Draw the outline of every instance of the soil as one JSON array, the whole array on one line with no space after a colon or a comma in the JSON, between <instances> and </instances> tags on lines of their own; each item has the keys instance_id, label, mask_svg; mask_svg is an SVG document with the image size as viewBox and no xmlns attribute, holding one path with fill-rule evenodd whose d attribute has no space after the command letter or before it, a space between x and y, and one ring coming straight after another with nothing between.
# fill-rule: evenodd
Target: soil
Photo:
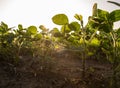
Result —
<instances>
[{"instance_id":1,"label":"soil","mask_svg":"<svg viewBox=\"0 0 120 88\"><path fill-rule=\"evenodd\" d=\"M16 65L6 62L0 62L0 88L109 88L109 80L111 76L112 72L111 71L111 64L107 62L103 62L95 59L90 58L86 59L86 66L85 77L82 77L82 61L80 57L77 54L65 49L60 49L62 50L58 50L52 55L51 59L50 57L33 57L33 58L29 56L21 56L19 63Z\"/></svg>"}]
</instances>

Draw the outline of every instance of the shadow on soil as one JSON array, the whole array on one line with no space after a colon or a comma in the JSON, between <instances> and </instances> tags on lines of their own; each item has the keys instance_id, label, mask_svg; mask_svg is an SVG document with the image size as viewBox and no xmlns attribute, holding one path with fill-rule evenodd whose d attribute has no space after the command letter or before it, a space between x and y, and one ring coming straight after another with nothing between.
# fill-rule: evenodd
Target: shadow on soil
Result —
<instances>
[{"instance_id":1,"label":"shadow on soil","mask_svg":"<svg viewBox=\"0 0 120 88\"><path fill-rule=\"evenodd\" d=\"M28 56L22 56L18 64L16 65L11 64L6 62L0 62L0 88L109 88L109 81L111 74L111 66L109 63L105 62L101 62L97 60L93 59L87 59L86 62L86 75L84 79L81 77L82 69L82 63L80 58L76 55L66 50L62 50L60 51L56 51L56 53L50 58L47 57L43 59L43 57L36 58L32 58Z\"/></svg>"}]
</instances>

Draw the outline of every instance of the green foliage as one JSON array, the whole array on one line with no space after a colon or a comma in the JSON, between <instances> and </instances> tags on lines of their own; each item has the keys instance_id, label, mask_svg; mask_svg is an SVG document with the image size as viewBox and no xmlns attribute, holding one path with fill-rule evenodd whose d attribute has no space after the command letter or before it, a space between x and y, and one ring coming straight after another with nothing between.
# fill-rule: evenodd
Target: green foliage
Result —
<instances>
[{"instance_id":1,"label":"green foliage","mask_svg":"<svg viewBox=\"0 0 120 88\"><path fill-rule=\"evenodd\" d=\"M35 26L31 26L29 27L28 28L27 33L32 35L37 34L37 28Z\"/></svg>"},{"instance_id":2,"label":"green foliage","mask_svg":"<svg viewBox=\"0 0 120 88\"><path fill-rule=\"evenodd\" d=\"M42 34L38 33L39 34L36 34L34 38L35 40L39 40L42 39Z\"/></svg>"},{"instance_id":3,"label":"green foliage","mask_svg":"<svg viewBox=\"0 0 120 88\"><path fill-rule=\"evenodd\" d=\"M52 28L54 29L49 32L55 37L62 37L62 33L60 32L58 28Z\"/></svg>"},{"instance_id":4,"label":"green foliage","mask_svg":"<svg viewBox=\"0 0 120 88\"><path fill-rule=\"evenodd\" d=\"M12 46L9 45L8 47L0 47L0 61L5 61L9 63L16 64L18 63L19 59L18 55L17 57L16 49L13 49L16 47Z\"/></svg>"},{"instance_id":5,"label":"green foliage","mask_svg":"<svg viewBox=\"0 0 120 88\"><path fill-rule=\"evenodd\" d=\"M8 28L8 25L3 22L1 22L0 29L0 43L2 47L6 47L8 45L12 44L13 41L15 36L14 35L11 31L12 31L11 28Z\"/></svg>"},{"instance_id":6,"label":"green foliage","mask_svg":"<svg viewBox=\"0 0 120 88\"><path fill-rule=\"evenodd\" d=\"M69 23L68 17L64 14L58 14L54 16L53 15L52 20L53 22L58 25L65 25Z\"/></svg>"},{"instance_id":7,"label":"green foliage","mask_svg":"<svg viewBox=\"0 0 120 88\"><path fill-rule=\"evenodd\" d=\"M42 31L43 32L47 32L48 30L44 25L40 25L39 27Z\"/></svg>"},{"instance_id":8,"label":"green foliage","mask_svg":"<svg viewBox=\"0 0 120 88\"><path fill-rule=\"evenodd\" d=\"M18 28L19 30L23 30L23 26L20 24L18 24Z\"/></svg>"},{"instance_id":9,"label":"green foliage","mask_svg":"<svg viewBox=\"0 0 120 88\"><path fill-rule=\"evenodd\" d=\"M109 12L108 12L104 10L98 9L97 16L98 14L98 17L104 20L108 20Z\"/></svg>"},{"instance_id":10,"label":"green foliage","mask_svg":"<svg viewBox=\"0 0 120 88\"><path fill-rule=\"evenodd\" d=\"M113 22L120 21L120 8L119 10L115 10L111 12L109 16L109 20Z\"/></svg>"},{"instance_id":11,"label":"green foliage","mask_svg":"<svg viewBox=\"0 0 120 88\"><path fill-rule=\"evenodd\" d=\"M14 48L13 44L14 46L13 42L14 42L15 35L12 31L12 28L9 28L8 25L3 22L1 22L0 27L0 62L1 60L4 61L11 62L12 63L16 63L18 60L18 58L16 54L16 49L12 49Z\"/></svg>"},{"instance_id":12,"label":"green foliage","mask_svg":"<svg viewBox=\"0 0 120 88\"><path fill-rule=\"evenodd\" d=\"M52 22L62 27L60 29L54 28L51 30L47 29L44 25L40 25L39 27L41 32L38 32L38 30L36 26L32 26L32 25L26 28L25 28L20 24L19 24L17 29L7 27L9 26L3 22L1 22L0 27L0 60L4 60L9 62L16 62L19 60L19 56L23 55L23 52L25 56L27 52L32 52L29 54L32 54L35 58L38 54L39 55L44 58L51 55L51 54L54 50L55 46L61 43L67 48L72 49L70 50L75 50L79 51L79 57L82 58L83 76L85 76L86 69L85 66L86 62L84 61L92 56L96 58L103 59L100 57L103 57L110 62L113 66L112 71L113 69L113 75L116 79L116 75L119 71L120 67L120 28L115 30L113 29L113 25L115 21L120 21L120 10L115 10L109 13L110 12L100 9L97 8L97 3L95 3L93 7L93 11L92 16L89 16L87 25L85 27L83 24L83 16L79 14L75 14L74 16L77 20L78 21L69 22L69 21L68 17L64 14L58 14L52 17ZM97 31L99 31L99 34L97 34ZM23 51L27 50L26 51L26 52Z\"/></svg>"},{"instance_id":13,"label":"green foliage","mask_svg":"<svg viewBox=\"0 0 120 88\"><path fill-rule=\"evenodd\" d=\"M69 27L72 31L79 31L80 29L80 24L77 22L72 22L68 25Z\"/></svg>"},{"instance_id":14,"label":"green foliage","mask_svg":"<svg viewBox=\"0 0 120 88\"><path fill-rule=\"evenodd\" d=\"M115 10L110 13L104 10L98 9L97 10L97 15L89 18L88 24L88 28L92 28L96 29L100 31L100 35L99 33L98 38L100 38L101 42L100 40L100 47L102 51L102 52L106 54L106 58L109 59L107 60L113 64L113 79L114 81L112 85L113 86L116 88L117 88L116 80L116 76L117 72L116 73L115 68L117 68L119 62L117 61L119 61L118 58L119 54L117 53L119 52L117 43L119 38L118 37L117 33L115 33L115 30L113 28L114 21L115 22L120 20L120 10Z\"/></svg>"},{"instance_id":15,"label":"green foliage","mask_svg":"<svg viewBox=\"0 0 120 88\"><path fill-rule=\"evenodd\" d=\"M34 26L30 26L27 28L22 28L24 27L20 24L18 25L18 29L9 28L8 25L3 22L1 22L0 29L0 51L1 49L0 53L1 57L0 58L3 60L8 61L13 63L17 61L18 61L19 56L26 50L22 51L24 49L28 50L28 47L30 51L31 50L33 41L37 41L41 39L42 38L42 34L41 34L38 32L36 27Z\"/></svg>"},{"instance_id":16,"label":"green foliage","mask_svg":"<svg viewBox=\"0 0 120 88\"><path fill-rule=\"evenodd\" d=\"M83 19L82 15L75 14L75 16L74 16L77 20L82 21Z\"/></svg>"},{"instance_id":17,"label":"green foliage","mask_svg":"<svg viewBox=\"0 0 120 88\"><path fill-rule=\"evenodd\" d=\"M91 17L89 19L89 24L90 24L92 28L98 29L99 31L103 31L107 33L111 32L113 29L113 22L119 21L120 19L120 13L119 15L120 11L120 10L115 10L110 13L104 10L98 9L97 12L97 16Z\"/></svg>"},{"instance_id":18,"label":"green foliage","mask_svg":"<svg viewBox=\"0 0 120 88\"><path fill-rule=\"evenodd\" d=\"M90 44L94 46L100 46L100 41L96 38L94 38L92 39Z\"/></svg>"},{"instance_id":19,"label":"green foliage","mask_svg":"<svg viewBox=\"0 0 120 88\"><path fill-rule=\"evenodd\" d=\"M69 33L71 31L68 25L63 25L61 28L61 32L64 34L65 33Z\"/></svg>"}]
</instances>

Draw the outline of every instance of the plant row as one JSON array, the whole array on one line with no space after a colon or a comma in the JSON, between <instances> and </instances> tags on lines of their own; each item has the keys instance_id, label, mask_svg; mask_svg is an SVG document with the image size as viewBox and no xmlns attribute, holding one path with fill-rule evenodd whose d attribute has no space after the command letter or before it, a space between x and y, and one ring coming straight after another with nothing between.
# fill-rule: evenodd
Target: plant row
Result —
<instances>
[{"instance_id":1,"label":"plant row","mask_svg":"<svg viewBox=\"0 0 120 88\"><path fill-rule=\"evenodd\" d=\"M54 28L50 30L46 28L42 25L39 26L40 29L36 29L38 28L34 26L30 26L27 28L22 28L24 27L20 24L19 24L17 29L13 28L9 28L8 25L3 22L1 22L0 27L0 60L10 61L15 63L19 61L20 56L28 53L34 57L35 56L40 55L44 57L45 56L49 56L59 45L60 44L64 45L65 48L70 49L78 53L79 53L79 55L82 60L83 73L83 77L85 76L86 66L85 68L86 60L86 59L92 57L98 59L104 58L106 60L110 62L113 66L112 71L113 69L113 85L116 86L117 84L116 80L118 76L116 76L120 69L120 28L116 29L113 29L114 25L114 22L120 21L120 9L110 12L103 10L97 8L97 4L95 3L93 7L92 16L89 16L88 21L88 22L84 27L83 16L79 14L75 14L76 21L70 22L69 21L68 17L64 14L58 14L52 17L52 22L62 27L60 29Z\"/></svg>"}]
</instances>

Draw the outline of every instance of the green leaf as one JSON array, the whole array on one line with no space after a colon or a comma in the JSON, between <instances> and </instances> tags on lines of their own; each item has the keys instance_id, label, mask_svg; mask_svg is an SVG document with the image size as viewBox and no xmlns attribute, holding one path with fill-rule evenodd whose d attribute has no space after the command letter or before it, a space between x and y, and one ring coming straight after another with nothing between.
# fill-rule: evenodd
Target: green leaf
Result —
<instances>
[{"instance_id":1,"label":"green leaf","mask_svg":"<svg viewBox=\"0 0 120 88\"><path fill-rule=\"evenodd\" d=\"M70 35L68 39L68 41L73 42L74 42L75 38L75 36L71 35Z\"/></svg>"},{"instance_id":2,"label":"green leaf","mask_svg":"<svg viewBox=\"0 0 120 88\"><path fill-rule=\"evenodd\" d=\"M110 21L114 22L119 21L120 21L120 8L119 10L115 10L110 13L109 17Z\"/></svg>"},{"instance_id":3,"label":"green leaf","mask_svg":"<svg viewBox=\"0 0 120 88\"><path fill-rule=\"evenodd\" d=\"M35 39L41 39L42 38L42 34L38 33L40 34L36 34L35 37Z\"/></svg>"},{"instance_id":4,"label":"green leaf","mask_svg":"<svg viewBox=\"0 0 120 88\"><path fill-rule=\"evenodd\" d=\"M5 40L7 40L7 43L12 43L15 37L13 33L10 33L5 36L6 37Z\"/></svg>"},{"instance_id":5,"label":"green leaf","mask_svg":"<svg viewBox=\"0 0 120 88\"><path fill-rule=\"evenodd\" d=\"M75 16L74 16L77 20L82 21L83 19L82 15L75 14Z\"/></svg>"},{"instance_id":6,"label":"green leaf","mask_svg":"<svg viewBox=\"0 0 120 88\"><path fill-rule=\"evenodd\" d=\"M91 45L98 46L100 45L100 41L96 38L93 38L91 42Z\"/></svg>"},{"instance_id":7,"label":"green leaf","mask_svg":"<svg viewBox=\"0 0 120 88\"><path fill-rule=\"evenodd\" d=\"M78 36L70 35L69 35L67 39L69 42L77 42L75 41L79 42L79 37Z\"/></svg>"},{"instance_id":8,"label":"green leaf","mask_svg":"<svg viewBox=\"0 0 120 88\"><path fill-rule=\"evenodd\" d=\"M37 28L35 26L32 26L28 27L27 33L30 34L34 34L32 35L37 34Z\"/></svg>"},{"instance_id":9,"label":"green leaf","mask_svg":"<svg viewBox=\"0 0 120 88\"><path fill-rule=\"evenodd\" d=\"M110 19L108 18L109 16L109 12L108 12L104 10L98 9L98 17L102 19L106 20Z\"/></svg>"},{"instance_id":10,"label":"green leaf","mask_svg":"<svg viewBox=\"0 0 120 88\"><path fill-rule=\"evenodd\" d=\"M20 23L18 26L19 30L23 30L23 27Z\"/></svg>"},{"instance_id":11,"label":"green leaf","mask_svg":"<svg viewBox=\"0 0 120 88\"><path fill-rule=\"evenodd\" d=\"M88 43L88 41L87 40L83 41L85 40L81 37L79 40L80 45L81 44L84 44L84 41L87 45Z\"/></svg>"},{"instance_id":12,"label":"green leaf","mask_svg":"<svg viewBox=\"0 0 120 88\"><path fill-rule=\"evenodd\" d=\"M104 22L103 23L99 25L99 31L101 31L101 30L107 33L108 33L113 30L112 27L113 29L113 24L109 23L106 21Z\"/></svg>"},{"instance_id":13,"label":"green leaf","mask_svg":"<svg viewBox=\"0 0 120 88\"><path fill-rule=\"evenodd\" d=\"M106 20L101 19L98 17L94 17L91 19L98 23L101 23Z\"/></svg>"},{"instance_id":14,"label":"green leaf","mask_svg":"<svg viewBox=\"0 0 120 88\"><path fill-rule=\"evenodd\" d=\"M44 25L40 25L39 27L43 32L47 32L48 30Z\"/></svg>"},{"instance_id":15,"label":"green leaf","mask_svg":"<svg viewBox=\"0 0 120 88\"><path fill-rule=\"evenodd\" d=\"M118 33L116 34L120 36L120 28L119 29L118 28L116 32Z\"/></svg>"},{"instance_id":16,"label":"green leaf","mask_svg":"<svg viewBox=\"0 0 120 88\"><path fill-rule=\"evenodd\" d=\"M79 31L80 29L80 24L77 22L73 22L68 25L71 30L75 31Z\"/></svg>"},{"instance_id":17,"label":"green leaf","mask_svg":"<svg viewBox=\"0 0 120 88\"><path fill-rule=\"evenodd\" d=\"M0 34L4 32L2 31L4 31L2 27L0 25Z\"/></svg>"},{"instance_id":18,"label":"green leaf","mask_svg":"<svg viewBox=\"0 0 120 88\"><path fill-rule=\"evenodd\" d=\"M2 22L1 21L1 25L4 29L8 29L8 25L6 23Z\"/></svg>"},{"instance_id":19,"label":"green leaf","mask_svg":"<svg viewBox=\"0 0 120 88\"><path fill-rule=\"evenodd\" d=\"M52 17L53 24L54 23L58 25L65 25L69 23L68 17L64 14L58 14Z\"/></svg>"},{"instance_id":20,"label":"green leaf","mask_svg":"<svg viewBox=\"0 0 120 88\"><path fill-rule=\"evenodd\" d=\"M64 35L64 33L69 33L71 31L69 27L67 26L69 25L64 25L61 27L61 31Z\"/></svg>"},{"instance_id":21,"label":"green leaf","mask_svg":"<svg viewBox=\"0 0 120 88\"><path fill-rule=\"evenodd\" d=\"M100 25L99 20L97 20L91 17L88 22L88 24L91 28L96 29L97 27L98 29L99 23Z\"/></svg>"},{"instance_id":22,"label":"green leaf","mask_svg":"<svg viewBox=\"0 0 120 88\"><path fill-rule=\"evenodd\" d=\"M52 28L54 29L49 32L55 37L61 37L62 35L59 30L58 28Z\"/></svg>"},{"instance_id":23,"label":"green leaf","mask_svg":"<svg viewBox=\"0 0 120 88\"><path fill-rule=\"evenodd\" d=\"M50 32L52 33L59 32L59 29L57 28L53 28Z\"/></svg>"}]
</instances>

